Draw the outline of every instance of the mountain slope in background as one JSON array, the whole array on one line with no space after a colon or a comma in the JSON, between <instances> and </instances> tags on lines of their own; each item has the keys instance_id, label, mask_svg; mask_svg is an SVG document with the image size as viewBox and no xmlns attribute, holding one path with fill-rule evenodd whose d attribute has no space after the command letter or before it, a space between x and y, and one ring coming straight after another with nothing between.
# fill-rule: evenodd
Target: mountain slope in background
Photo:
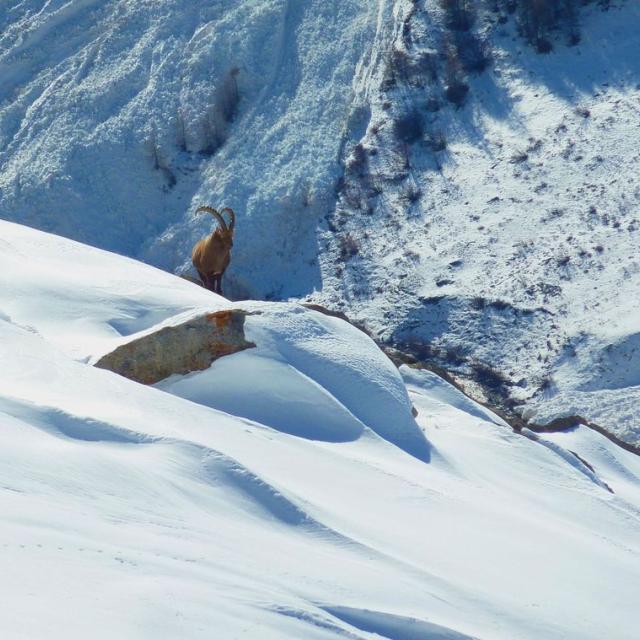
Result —
<instances>
[{"instance_id":1,"label":"mountain slope in background","mask_svg":"<svg viewBox=\"0 0 640 640\"><path fill-rule=\"evenodd\" d=\"M332 222L344 242L323 255L326 276L320 300L329 305L343 307L377 337L460 374L529 419L544 422L563 415L581 415L608 428L631 443L640 444L638 332L640 313L638 246L640 193L637 186L640 82L637 29L640 13L637 6L627 2L605 12L593 6L584 12L581 43L571 48L559 42L552 53L536 56L518 36L512 20L502 25L489 18L476 29L475 38L491 38L492 66L481 74L467 76L469 95L462 108L451 106L446 99L447 60L432 59L433 70L418 75L418 63L442 48L436 10L413 11L408 3L399 18L388 71L383 75L367 133L346 159L346 181ZM340 256L347 264L331 272Z\"/></svg>"},{"instance_id":2,"label":"mountain slope in background","mask_svg":"<svg viewBox=\"0 0 640 640\"><path fill-rule=\"evenodd\" d=\"M581 13L581 41L571 48L558 36L552 52L540 56L520 36L506 2L488 3L469 32L452 31L437 1L258 2L140 3L127 0L69 2L25 0L0 7L0 216L140 258L172 272L188 270L190 248L211 223L191 213L202 201L233 206L238 212L238 235L228 279L233 296L283 299L302 296L347 313L377 337L456 373L480 399L488 396L511 412L542 423L564 415L582 415L636 446L640 441L638 358L638 171L638 7L633 2L590 3ZM450 51L472 51L475 42L492 60L482 73L458 72L470 91L460 106L449 101L452 66L472 67L473 59L455 63Z\"/></svg>"},{"instance_id":3,"label":"mountain slope in background","mask_svg":"<svg viewBox=\"0 0 640 640\"><path fill-rule=\"evenodd\" d=\"M238 209L243 222L236 251L238 287L258 293L282 292L285 279L290 283L285 293L300 293L319 285L315 231L319 215L332 207L334 184L338 177L341 139L349 118L352 73L375 28L375 11L361 2L208 2L194 4L176 0L161 4L116 0L109 2L22 2L4 9L0 65L4 80L0 92L1 215L129 255L140 255L170 270L185 264L194 240L211 222L191 219L191 201L221 201ZM289 271L303 270L298 280Z\"/></svg>"},{"instance_id":4,"label":"mountain slope in background","mask_svg":"<svg viewBox=\"0 0 640 640\"><path fill-rule=\"evenodd\" d=\"M2 630L7 637L104 638L210 637L400 639L625 639L633 633L640 571L640 460L586 427L544 437L516 435L505 423L433 374L403 368L400 375L368 337L344 322L292 304L247 302L246 333L257 347L219 359L208 370L170 378L151 388L90 365L91 361L125 341L199 313L230 308L228 302L185 281L129 259L3 221L0 266L0 440L0 531L3 611ZM420 410L417 424L411 416L411 401Z\"/></svg>"}]
</instances>

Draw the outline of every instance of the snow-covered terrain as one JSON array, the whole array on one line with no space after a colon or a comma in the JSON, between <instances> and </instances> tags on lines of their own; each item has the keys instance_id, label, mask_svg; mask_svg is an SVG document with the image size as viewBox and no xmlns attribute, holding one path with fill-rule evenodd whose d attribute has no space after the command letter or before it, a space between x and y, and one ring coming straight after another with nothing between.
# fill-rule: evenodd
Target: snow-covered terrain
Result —
<instances>
[{"instance_id":1,"label":"snow-covered terrain","mask_svg":"<svg viewBox=\"0 0 640 640\"><path fill-rule=\"evenodd\" d=\"M637 3L618 3L607 12L593 6L584 12L581 44L571 48L558 41L554 53L536 56L517 34L512 21L491 28L492 66L482 74L468 76L469 96L463 108L448 106L443 94L443 66L437 66L436 80L416 72L419 57L441 48L436 9L415 12L408 3L400 14L392 49L409 71L392 66L398 79L382 74L367 133L347 159L346 184L333 222L345 241L322 255L324 289L314 297L327 305L345 309L353 319L364 323L375 336L495 388L528 419L545 422L562 415L580 415L603 426L632 444L640 445L640 362L638 350L640 326L640 265L636 251L640 241L639 138L640 61L638 57L640 9ZM398 139L398 122L418 137L409 144ZM341 253L348 263L335 270ZM447 148L433 151L438 141Z\"/></svg>"},{"instance_id":2,"label":"snow-covered terrain","mask_svg":"<svg viewBox=\"0 0 640 640\"><path fill-rule=\"evenodd\" d=\"M3 221L0 260L0 567L1 633L4 638L288 638L549 640L633 638L640 585L640 459L585 427L553 435L515 434L506 424L433 374L404 368L399 373L369 338L346 323L293 304L247 302L246 333L257 347L217 360L209 370L168 379L151 388L90 365L93 360L124 341L192 314L237 306L186 281L129 259ZM417 422L412 419L411 403L419 410Z\"/></svg>"},{"instance_id":3,"label":"snow-covered terrain","mask_svg":"<svg viewBox=\"0 0 640 640\"><path fill-rule=\"evenodd\" d=\"M345 312L375 337L451 370L477 387L477 398L491 391L508 411L539 423L578 414L637 447L640 443L639 302L640 296L638 164L640 75L638 3L624 0L588 4L580 13L581 42L570 47L558 33L551 52L540 56L519 34L507 2L484 3L469 36L449 30L438 0L259 0L139 2L135 0L9 0L0 9L0 216L138 258L169 271L186 272L192 245L211 224L192 212L202 202L235 207L239 225L226 289L236 298L285 299L299 296ZM447 101L447 75L456 38L463 40L462 55L481 42L491 61L483 73L461 73L470 90L461 107Z\"/></svg>"}]
</instances>

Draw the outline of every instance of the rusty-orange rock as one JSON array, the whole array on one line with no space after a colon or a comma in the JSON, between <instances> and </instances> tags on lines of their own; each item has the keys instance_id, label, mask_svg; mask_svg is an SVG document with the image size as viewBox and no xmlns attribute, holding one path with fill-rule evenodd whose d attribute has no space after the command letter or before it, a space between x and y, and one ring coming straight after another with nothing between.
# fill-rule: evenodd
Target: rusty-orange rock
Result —
<instances>
[{"instance_id":1,"label":"rusty-orange rock","mask_svg":"<svg viewBox=\"0 0 640 640\"><path fill-rule=\"evenodd\" d=\"M112 352L102 357L95 366L113 371L128 378L144 384L153 384L173 374L183 375L195 371L207 369L215 359L249 348L256 347L254 343L246 341L244 333L244 323L246 312L241 310L226 310L205 314L178 325L166 327L120 346Z\"/></svg>"}]
</instances>

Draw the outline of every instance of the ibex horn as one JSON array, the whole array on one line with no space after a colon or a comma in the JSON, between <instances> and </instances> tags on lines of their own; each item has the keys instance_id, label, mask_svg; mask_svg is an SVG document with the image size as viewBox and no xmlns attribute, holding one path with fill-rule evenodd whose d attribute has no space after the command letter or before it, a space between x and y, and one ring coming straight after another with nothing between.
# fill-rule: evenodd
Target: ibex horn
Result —
<instances>
[{"instance_id":1,"label":"ibex horn","mask_svg":"<svg viewBox=\"0 0 640 640\"><path fill-rule=\"evenodd\" d=\"M230 221L229 228L232 232L234 230L235 222L235 214L233 210L229 207L225 207L222 211L221 213L223 214L228 211L229 213Z\"/></svg>"},{"instance_id":2,"label":"ibex horn","mask_svg":"<svg viewBox=\"0 0 640 640\"><path fill-rule=\"evenodd\" d=\"M224 219L217 210L212 207L208 206L200 206L196 211L196 213L202 212L206 212L212 214L218 221L224 231L229 230Z\"/></svg>"}]
</instances>

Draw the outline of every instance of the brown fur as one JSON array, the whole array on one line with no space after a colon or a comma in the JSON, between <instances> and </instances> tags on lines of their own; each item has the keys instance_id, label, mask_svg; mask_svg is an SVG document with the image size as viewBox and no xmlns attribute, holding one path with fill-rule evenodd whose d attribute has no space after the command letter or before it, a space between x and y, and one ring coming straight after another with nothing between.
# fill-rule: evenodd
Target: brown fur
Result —
<instances>
[{"instance_id":1,"label":"brown fur","mask_svg":"<svg viewBox=\"0 0 640 640\"><path fill-rule=\"evenodd\" d=\"M222 213L230 211L230 221L229 227L220 213L212 207L202 206L197 209L197 212L209 212L217 219L219 226L208 236L202 239L194 246L192 254L192 261L205 287L222 295L222 289L221 285L222 277L230 262L235 222L235 215L230 208L223 209Z\"/></svg>"}]
</instances>

